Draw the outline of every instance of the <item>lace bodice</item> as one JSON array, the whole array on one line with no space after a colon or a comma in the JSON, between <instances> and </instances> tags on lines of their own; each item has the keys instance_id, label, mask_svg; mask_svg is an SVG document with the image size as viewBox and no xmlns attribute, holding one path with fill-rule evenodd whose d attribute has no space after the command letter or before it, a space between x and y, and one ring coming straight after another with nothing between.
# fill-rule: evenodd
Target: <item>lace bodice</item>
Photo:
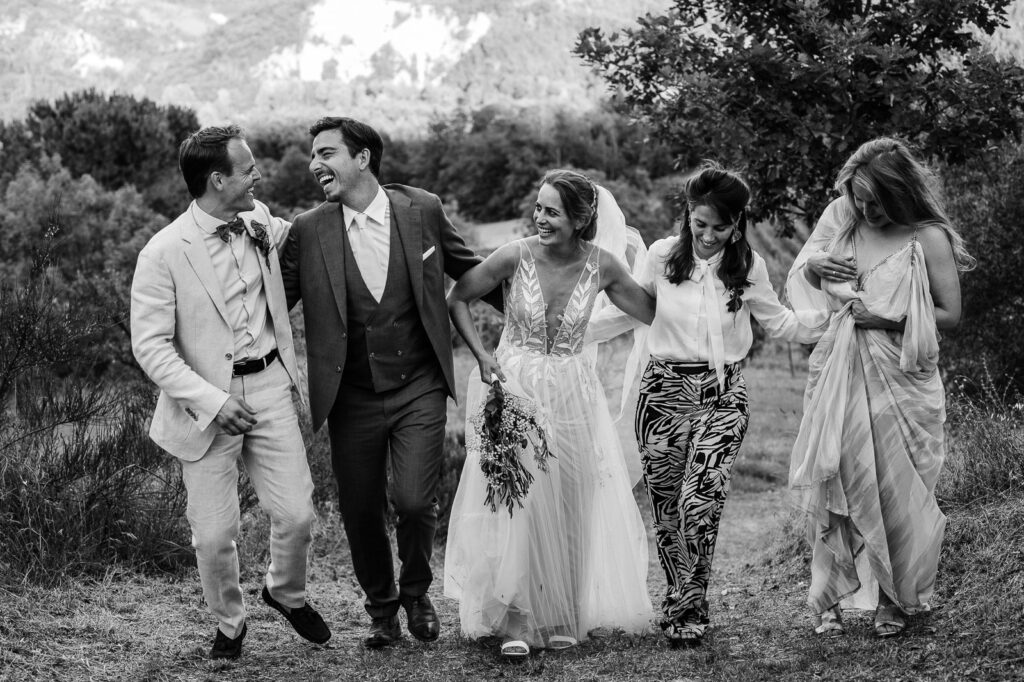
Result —
<instances>
[{"instance_id":1,"label":"lace bodice","mask_svg":"<svg viewBox=\"0 0 1024 682\"><path fill-rule=\"evenodd\" d=\"M600 280L599 265L600 249L593 245L553 336L549 336L546 315L547 303L542 292L533 254L525 240L519 240L520 260L506 292L506 315L504 337L508 344L525 348L533 352L557 356L577 355L581 352L586 329L597 294Z\"/></svg>"}]
</instances>

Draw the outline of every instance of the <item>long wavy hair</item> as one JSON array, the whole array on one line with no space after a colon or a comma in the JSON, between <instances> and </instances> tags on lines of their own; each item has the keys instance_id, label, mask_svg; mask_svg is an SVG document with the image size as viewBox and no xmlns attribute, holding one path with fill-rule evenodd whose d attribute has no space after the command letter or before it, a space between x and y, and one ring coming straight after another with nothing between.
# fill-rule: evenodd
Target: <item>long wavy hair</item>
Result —
<instances>
[{"instance_id":1,"label":"long wavy hair","mask_svg":"<svg viewBox=\"0 0 1024 682\"><path fill-rule=\"evenodd\" d=\"M880 137L864 143L850 157L839 172L835 187L848 200L848 220L841 226L837 240L852 238L853 231L865 218L855 204L853 191L855 187L871 194L878 203L889 220L896 224L921 227L931 225L939 226L949 239L957 268L962 271L972 269L976 261L967 251L963 240L948 218L937 180L933 173L913 155L907 143L892 137Z\"/></svg>"},{"instance_id":2,"label":"long wavy hair","mask_svg":"<svg viewBox=\"0 0 1024 682\"><path fill-rule=\"evenodd\" d=\"M746 238L747 224L747 206L750 196L749 186L737 173L724 169L717 163L708 161L685 180L681 195L684 201L684 209L680 221L680 238L666 256L666 277L671 284L679 284L689 278L695 265L693 249L693 235L690 223L690 216L693 210L700 206L707 206L715 210L723 221L733 223L740 237L736 241L728 240L724 248L722 261L717 274L728 290L749 286L748 278L752 262L752 250Z\"/></svg>"}]
</instances>

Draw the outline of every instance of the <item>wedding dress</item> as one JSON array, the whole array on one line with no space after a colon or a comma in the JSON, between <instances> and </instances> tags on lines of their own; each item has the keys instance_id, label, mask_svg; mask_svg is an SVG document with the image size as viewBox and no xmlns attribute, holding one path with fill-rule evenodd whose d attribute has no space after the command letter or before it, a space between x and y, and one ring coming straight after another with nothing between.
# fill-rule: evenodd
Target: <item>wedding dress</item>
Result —
<instances>
[{"instance_id":1,"label":"wedding dress","mask_svg":"<svg viewBox=\"0 0 1024 682\"><path fill-rule=\"evenodd\" d=\"M493 635L523 640L532 647L545 647L553 635L583 640L589 631L603 626L637 634L648 628L652 608L647 591L648 552L646 534L606 398L591 357L584 353L584 336L598 292L600 249L593 245L556 331L547 329L545 305L534 258L526 240L519 240L520 261L506 288L506 322L495 356L507 378L503 390L534 402L552 454L546 473L537 469L530 444L520 454L534 480L521 508L515 508L512 515L501 505L495 513L485 504L486 482L480 467L479 438L467 419L465 464L453 504L445 557L444 592L458 601L462 633L471 638ZM467 415L478 414L488 391L475 368L469 379Z\"/></svg>"}]
</instances>

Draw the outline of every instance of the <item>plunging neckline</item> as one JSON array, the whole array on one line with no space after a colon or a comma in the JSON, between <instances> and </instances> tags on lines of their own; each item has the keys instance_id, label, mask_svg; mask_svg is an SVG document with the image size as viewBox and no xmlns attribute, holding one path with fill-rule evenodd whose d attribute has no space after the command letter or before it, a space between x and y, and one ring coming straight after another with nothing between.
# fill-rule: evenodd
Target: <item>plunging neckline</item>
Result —
<instances>
[{"instance_id":1,"label":"plunging neckline","mask_svg":"<svg viewBox=\"0 0 1024 682\"><path fill-rule=\"evenodd\" d=\"M575 283L571 289L560 314L555 316L558 322L553 335L549 333L550 326L548 322L548 301L537 263L537 259L529 244L524 242L533 262L533 269L542 306L544 353L550 354L556 340L562 331L565 324L569 306L575 297L587 271L593 251L596 246L592 245L590 250L584 259Z\"/></svg>"},{"instance_id":2,"label":"plunging neckline","mask_svg":"<svg viewBox=\"0 0 1024 682\"><path fill-rule=\"evenodd\" d=\"M915 229L912 237L900 247L886 255L869 269L862 273L857 265L858 260L857 256L856 237L856 233L853 234L851 240L855 265L857 267L856 290L861 291L865 288L867 281L874 272L888 261L903 252L914 244L917 239L917 230Z\"/></svg>"}]
</instances>

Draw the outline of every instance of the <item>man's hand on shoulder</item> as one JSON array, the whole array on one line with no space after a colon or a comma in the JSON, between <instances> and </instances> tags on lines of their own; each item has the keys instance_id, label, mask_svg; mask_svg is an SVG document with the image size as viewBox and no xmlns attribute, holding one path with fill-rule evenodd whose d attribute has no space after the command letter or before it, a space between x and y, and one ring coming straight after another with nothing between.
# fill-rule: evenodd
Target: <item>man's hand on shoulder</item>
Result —
<instances>
[{"instance_id":1,"label":"man's hand on shoulder","mask_svg":"<svg viewBox=\"0 0 1024 682\"><path fill-rule=\"evenodd\" d=\"M229 435L239 435L250 431L257 422L256 411L243 400L234 396L229 397L213 420Z\"/></svg>"}]
</instances>

